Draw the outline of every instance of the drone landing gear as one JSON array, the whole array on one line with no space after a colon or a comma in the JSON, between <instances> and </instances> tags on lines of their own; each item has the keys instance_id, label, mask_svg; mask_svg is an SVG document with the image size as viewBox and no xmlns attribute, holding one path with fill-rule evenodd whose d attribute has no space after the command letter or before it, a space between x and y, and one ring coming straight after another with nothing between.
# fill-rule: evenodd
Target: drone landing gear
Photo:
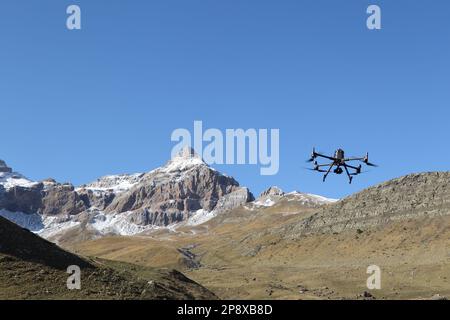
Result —
<instances>
[{"instance_id":1,"label":"drone landing gear","mask_svg":"<svg viewBox=\"0 0 450 320\"><path fill-rule=\"evenodd\" d=\"M334 165L333 163L331 164L330 165L323 178L323 181L324 183L328 175L331 171Z\"/></svg>"},{"instance_id":2,"label":"drone landing gear","mask_svg":"<svg viewBox=\"0 0 450 320\"><path fill-rule=\"evenodd\" d=\"M353 177L348 170L348 169L347 165L344 165L345 170L347 175L349 179L349 184L353 183L352 182Z\"/></svg>"}]
</instances>

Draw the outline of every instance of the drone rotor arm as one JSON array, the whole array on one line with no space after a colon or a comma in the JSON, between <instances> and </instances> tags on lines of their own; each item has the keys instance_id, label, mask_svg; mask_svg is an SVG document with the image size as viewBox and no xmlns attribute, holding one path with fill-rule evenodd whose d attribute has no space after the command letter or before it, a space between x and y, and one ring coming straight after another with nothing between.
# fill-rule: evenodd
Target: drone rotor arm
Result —
<instances>
[{"instance_id":1,"label":"drone rotor arm","mask_svg":"<svg viewBox=\"0 0 450 320\"><path fill-rule=\"evenodd\" d=\"M326 170L320 169L308 168L304 168L311 171L324 172L328 172Z\"/></svg>"},{"instance_id":2,"label":"drone rotor arm","mask_svg":"<svg viewBox=\"0 0 450 320\"><path fill-rule=\"evenodd\" d=\"M316 152L315 155L316 157L320 157L324 158L334 161L338 160L336 158L324 155Z\"/></svg>"},{"instance_id":3,"label":"drone rotor arm","mask_svg":"<svg viewBox=\"0 0 450 320\"><path fill-rule=\"evenodd\" d=\"M378 167L378 165L374 164L369 162L367 157L360 158L352 157L353 158L348 158L344 159L345 162L354 161L360 161L364 163L369 166L376 167Z\"/></svg>"},{"instance_id":4,"label":"drone rotor arm","mask_svg":"<svg viewBox=\"0 0 450 320\"><path fill-rule=\"evenodd\" d=\"M362 157L352 157L350 158L345 158L344 161L363 161L366 159Z\"/></svg>"},{"instance_id":5,"label":"drone rotor arm","mask_svg":"<svg viewBox=\"0 0 450 320\"><path fill-rule=\"evenodd\" d=\"M332 165L334 163L331 163L327 164L322 164L316 165L317 168L326 167L328 167Z\"/></svg>"},{"instance_id":6,"label":"drone rotor arm","mask_svg":"<svg viewBox=\"0 0 450 320\"><path fill-rule=\"evenodd\" d=\"M358 170L358 167L352 166L354 165L345 164L346 167L356 170Z\"/></svg>"}]
</instances>

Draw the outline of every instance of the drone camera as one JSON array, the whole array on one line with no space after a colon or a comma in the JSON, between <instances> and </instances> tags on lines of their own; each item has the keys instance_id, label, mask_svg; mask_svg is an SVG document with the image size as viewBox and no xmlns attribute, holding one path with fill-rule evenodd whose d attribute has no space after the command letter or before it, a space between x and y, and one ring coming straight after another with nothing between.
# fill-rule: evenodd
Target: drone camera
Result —
<instances>
[{"instance_id":1,"label":"drone camera","mask_svg":"<svg viewBox=\"0 0 450 320\"><path fill-rule=\"evenodd\" d=\"M339 167L335 169L334 172L334 173L338 174L342 174L343 173L343 169L340 167Z\"/></svg>"}]
</instances>

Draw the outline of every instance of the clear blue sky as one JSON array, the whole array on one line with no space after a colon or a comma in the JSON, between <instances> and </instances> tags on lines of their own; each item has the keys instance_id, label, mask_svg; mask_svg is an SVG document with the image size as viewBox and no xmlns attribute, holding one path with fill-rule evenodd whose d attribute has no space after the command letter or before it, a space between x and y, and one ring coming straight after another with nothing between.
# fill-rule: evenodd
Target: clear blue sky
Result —
<instances>
[{"instance_id":1,"label":"clear blue sky","mask_svg":"<svg viewBox=\"0 0 450 320\"><path fill-rule=\"evenodd\" d=\"M232 175L256 194L271 185L334 197L341 197L382 181L412 172L448 170L450 162L450 58L450 2L446 0L389 1L371 0L320 1L204 0L124 1L2 0L0 6L0 157L17 170L34 179L51 177L76 184L88 182L106 174L147 171L165 163L172 147L169 134L176 128L192 128L194 120L203 120L206 128L280 128L280 172L274 176L260 176L258 166L217 166L220 170ZM368 152L380 167L356 178L350 187L344 176L333 176L323 185L320 175L302 169L313 145L326 153L342 146L351 156ZM379 4L382 10L382 31L370 31L365 27L366 9L369 4ZM65 26L67 7L76 3L82 8L82 31L68 31Z\"/></svg>"}]
</instances>

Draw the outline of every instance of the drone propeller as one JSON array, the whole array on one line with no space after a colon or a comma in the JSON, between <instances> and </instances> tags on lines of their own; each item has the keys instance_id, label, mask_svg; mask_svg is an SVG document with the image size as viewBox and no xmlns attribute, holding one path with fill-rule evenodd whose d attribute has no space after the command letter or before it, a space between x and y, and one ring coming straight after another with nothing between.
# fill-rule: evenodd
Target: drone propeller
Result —
<instances>
[{"instance_id":1,"label":"drone propeller","mask_svg":"<svg viewBox=\"0 0 450 320\"><path fill-rule=\"evenodd\" d=\"M368 162L365 162L366 165L374 167L378 167L378 165Z\"/></svg>"},{"instance_id":2,"label":"drone propeller","mask_svg":"<svg viewBox=\"0 0 450 320\"><path fill-rule=\"evenodd\" d=\"M349 174L352 176L357 176L357 175L370 172L371 171L360 171L362 172L357 173L359 172L351 173Z\"/></svg>"},{"instance_id":3,"label":"drone propeller","mask_svg":"<svg viewBox=\"0 0 450 320\"><path fill-rule=\"evenodd\" d=\"M307 162L311 162L315 161L318 155L318 153L315 148L316 147L313 147L311 155L309 159L305 161Z\"/></svg>"},{"instance_id":4,"label":"drone propeller","mask_svg":"<svg viewBox=\"0 0 450 320\"><path fill-rule=\"evenodd\" d=\"M362 163L363 161L366 165L374 167L378 167L378 165L374 164L369 162L369 155L367 152L366 155L362 161Z\"/></svg>"},{"instance_id":5,"label":"drone propeller","mask_svg":"<svg viewBox=\"0 0 450 320\"><path fill-rule=\"evenodd\" d=\"M303 168L310 171L323 172L328 172L326 170L320 169L306 168L307 167Z\"/></svg>"},{"instance_id":6,"label":"drone propeller","mask_svg":"<svg viewBox=\"0 0 450 320\"><path fill-rule=\"evenodd\" d=\"M307 160L305 161L308 162L313 162L315 159L316 158L315 153L315 148L313 148L310 158Z\"/></svg>"}]
</instances>

